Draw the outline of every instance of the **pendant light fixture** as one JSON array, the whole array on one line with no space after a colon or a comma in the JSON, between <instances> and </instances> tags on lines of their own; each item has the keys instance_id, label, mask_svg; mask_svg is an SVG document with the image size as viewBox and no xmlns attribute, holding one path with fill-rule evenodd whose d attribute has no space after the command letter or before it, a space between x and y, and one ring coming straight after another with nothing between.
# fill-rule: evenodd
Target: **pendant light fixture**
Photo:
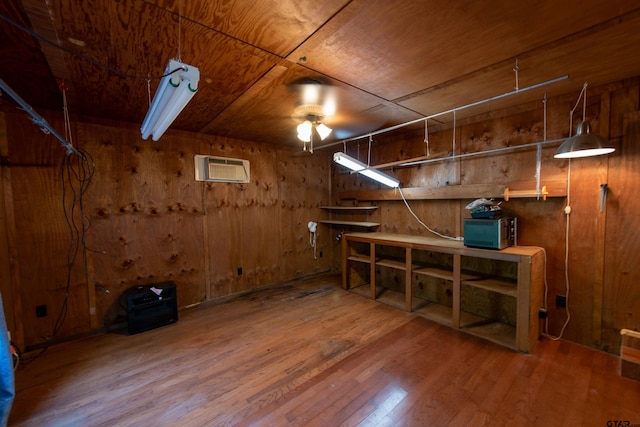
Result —
<instances>
[{"instance_id":1,"label":"pendant light fixture","mask_svg":"<svg viewBox=\"0 0 640 427\"><path fill-rule=\"evenodd\" d=\"M564 141L562 145L558 148L554 157L559 159L586 157L607 154L614 152L615 150L606 139L599 135L592 133L590 125L587 120L583 120L576 128L576 134Z\"/></svg>"},{"instance_id":2,"label":"pendant light fixture","mask_svg":"<svg viewBox=\"0 0 640 427\"><path fill-rule=\"evenodd\" d=\"M582 96L583 100L583 111L582 122L578 124L575 135L570 137L564 141L555 153L554 158L565 159L585 157L607 154L614 152L615 148L604 138L596 134L591 133L591 128L589 122L585 119L586 111L586 93L587 83L584 83L583 88L574 107L570 113L570 129L572 129L572 122L573 114Z\"/></svg>"}]
</instances>

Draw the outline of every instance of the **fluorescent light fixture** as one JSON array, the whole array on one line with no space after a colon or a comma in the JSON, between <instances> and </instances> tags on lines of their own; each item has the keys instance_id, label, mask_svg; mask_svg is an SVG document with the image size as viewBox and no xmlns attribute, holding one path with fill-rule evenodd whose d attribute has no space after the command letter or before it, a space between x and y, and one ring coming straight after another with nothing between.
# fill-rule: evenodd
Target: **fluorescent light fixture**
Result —
<instances>
[{"instance_id":1,"label":"fluorescent light fixture","mask_svg":"<svg viewBox=\"0 0 640 427\"><path fill-rule=\"evenodd\" d=\"M198 83L200 75L198 68L170 59L165 70L165 75L161 80L149 109L141 127L142 138L146 140L150 135L155 142L159 139L184 108L198 90Z\"/></svg>"},{"instance_id":2,"label":"fluorescent light fixture","mask_svg":"<svg viewBox=\"0 0 640 427\"><path fill-rule=\"evenodd\" d=\"M562 145L558 148L554 157L559 159L585 157L608 154L615 150L606 139L596 134L591 133L590 123L585 120L578 124L575 135L564 141Z\"/></svg>"},{"instance_id":3,"label":"fluorescent light fixture","mask_svg":"<svg viewBox=\"0 0 640 427\"><path fill-rule=\"evenodd\" d=\"M358 173L360 173L391 188L397 188L399 185L399 181L377 170L373 169L364 169Z\"/></svg>"},{"instance_id":4,"label":"fluorescent light fixture","mask_svg":"<svg viewBox=\"0 0 640 427\"><path fill-rule=\"evenodd\" d=\"M341 152L335 152L333 158L333 160L337 163L351 170L362 174L378 182L393 188L399 187L399 182L398 180L383 173L375 169L368 168L364 163Z\"/></svg>"},{"instance_id":5,"label":"fluorescent light fixture","mask_svg":"<svg viewBox=\"0 0 640 427\"><path fill-rule=\"evenodd\" d=\"M341 152L335 152L333 158L334 162L346 167L351 170L358 172L367 168L367 166L363 163L358 160L351 157Z\"/></svg>"}]
</instances>

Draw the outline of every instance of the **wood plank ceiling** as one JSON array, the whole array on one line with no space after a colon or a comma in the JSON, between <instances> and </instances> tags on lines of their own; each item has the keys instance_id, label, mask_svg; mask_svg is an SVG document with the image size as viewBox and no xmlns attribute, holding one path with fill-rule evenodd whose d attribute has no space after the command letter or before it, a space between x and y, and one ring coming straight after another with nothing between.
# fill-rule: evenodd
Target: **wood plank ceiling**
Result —
<instances>
[{"instance_id":1,"label":"wood plank ceiling","mask_svg":"<svg viewBox=\"0 0 640 427\"><path fill-rule=\"evenodd\" d=\"M35 108L62 109L59 85L63 78L68 91L70 113L141 123L159 80L153 77L161 75L168 60L179 56L183 62L200 68L199 91L171 128L265 142L298 148L293 110L301 95L290 85L302 78L315 78L333 86L337 94L337 113L325 122L336 130L327 141L333 141L434 114L513 91L516 85L515 61L518 65L517 84L520 89L566 75L568 79L457 113L458 118L560 94L578 93L586 81L592 86L640 75L640 3L626 0L511 1L419 0L327 0L322 2L301 0L4 0L0 6L1 64L0 77ZM451 121L451 115L441 115L436 121ZM10 103L5 95L1 102Z\"/></svg>"}]
</instances>

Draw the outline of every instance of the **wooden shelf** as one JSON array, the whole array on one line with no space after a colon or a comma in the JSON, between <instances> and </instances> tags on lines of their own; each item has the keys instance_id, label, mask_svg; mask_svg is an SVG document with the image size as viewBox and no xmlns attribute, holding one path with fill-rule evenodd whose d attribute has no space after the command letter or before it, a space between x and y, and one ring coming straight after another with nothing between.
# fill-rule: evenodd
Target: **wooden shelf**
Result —
<instances>
[{"instance_id":1,"label":"wooden shelf","mask_svg":"<svg viewBox=\"0 0 640 427\"><path fill-rule=\"evenodd\" d=\"M370 295L370 285L369 283L365 283L349 289L354 293L368 298Z\"/></svg>"},{"instance_id":2,"label":"wooden shelf","mask_svg":"<svg viewBox=\"0 0 640 427\"><path fill-rule=\"evenodd\" d=\"M332 219L320 220L320 223L332 226L352 227L363 228L370 231L380 226L380 224L376 222L366 221L356 221L352 219L369 219L369 212L376 210L378 206L320 206L321 209L337 213L331 215ZM334 219L332 218L342 212L342 218L346 217L348 219Z\"/></svg>"},{"instance_id":3,"label":"wooden shelf","mask_svg":"<svg viewBox=\"0 0 640 427\"><path fill-rule=\"evenodd\" d=\"M472 327L462 328L464 331L496 343L502 345L512 348L516 348L516 337L517 331L515 327L496 321L491 321L487 319L486 322Z\"/></svg>"},{"instance_id":4,"label":"wooden shelf","mask_svg":"<svg viewBox=\"0 0 640 427\"><path fill-rule=\"evenodd\" d=\"M521 197L567 197L566 180L553 180L544 182L544 189L539 192L530 189L537 188L537 183L533 181L514 182L507 184L484 184L462 185L447 185L440 187L423 187L403 188L403 196L394 189L368 190L355 190L339 192L338 197L342 200L354 200L367 202L397 200L401 201L403 197L407 200L436 200L475 199L480 193L486 198L505 198L505 188L506 190L506 198Z\"/></svg>"},{"instance_id":5,"label":"wooden shelf","mask_svg":"<svg viewBox=\"0 0 640 427\"><path fill-rule=\"evenodd\" d=\"M360 207L354 206L320 206L320 209L326 210L337 211L370 211L378 209L378 206L364 206Z\"/></svg>"},{"instance_id":6,"label":"wooden shelf","mask_svg":"<svg viewBox=\"0 0 640 427\"><path fill-rule=\"evenodd\" d=\"M353 221L331 220L320 220L319 222L324 224L333 225L338 225L358 227L368 228L372 228L377 227L381 224L378 223L365 221Z\"/></svg>"},{"instance_id":7,"label":"wooden shelf","mask_svg":"<svg viewBox=\"0 0 640 427\"><path fill-rule=\"evenodd\" d=\"M383 258L376 261L376 265L386 267L392 268L404 271L406 270L406 264L404 260L399 260L393 259Z\"/></svg>"},{"instance_id":8,"label":"wooden shelf","mask_svg":"<svg viewBox=\"0 0 640 427\"><path fill-rule=\"evenodd\" d=\"M360 254L353 254L348 257L348 261L353 261L370 264L370 258L368 255Z\"/></svg>"},{"instance_id":9,"label":"wooden shelf","mask_svg":"<svg viewBox=\"0 0 640 427\"><path fill-rule=\"evenodd\" d=\"M414 311L417 314L428 319L447 326L452 326L452 308L445 305L427 301L428 300L421 300L425 303L415 308Z\"/></svg>"},{"instance_id":10,"label":"wooden shelf","mask_svg":"<svg viewBox=\"0 0 640 427\"><path fill-rule=\"evenodd\" d=\"M463 242L420 236L374 232L370 233L345 233L342 240L343 288L349 289L351 262L369 263L367 285L358 287L354 292L406 311L413 312L421 316L525 353L531 352L540 337L538 311L542 304L544 276L544 253L542 248L530 247L511 247L500 250L494 250L464 247ZM481 313L485 309L483 300L465 300L465 287L473 287L517 299L512 312L498 311L495 320L471 313L475 311ZM424 298L414 296L414 273L451 282L451 307ZM395 277L402 275L404 279L404 292L387 289L375 279L380 273L377 266L395 269L399 272L385 271L384 276L390 274ZM412 262L414 251L424 251L451 255L445 265ZM496 320L506 315L514 316L515 326ZM388 252L390 248L394 248L394 258L375 256ZM370 252L370 256L354 251L355 247L360 247L361 252ZM505 273L488 275L485 271L501 271ZM467 263L461 262L468 257L477 259ZM517 278L512 278L513 270L517 270ZM404 256L398 254L398 249L404 250ZM371 265L371 257L375 258L375 265ZM462 310L463 300L467 311ZM508 263L502 268L497 268L504 263ZM368 250L361 247L365 243ZM497 310L506 310L502 306ZM377 247L383 248L377 252Z\"/></svg>"},{"instance_id":11,"label":"wooden shelf","mask_svg":"<svg viewBox=\"0 0 640 427\"><path fill-rule=\"evenodd\" d=\"M462 281L462 284L479 288L509 296L517 297L517 283L511 282L503 279L497 278L482 278L484 279L472 280L466 279Z\"/></svg>"},{"instance_id":12,"label":"wooden shelf","mask_svg":"<svg viewBox=\"0 0 640 427\"><path fill-rule=\"evenodd\" d=\"M446 280L453 281L453 271L445 269L440 267L432 266L419 266L413 269L413 273L442 279ZM475 280L481 277L477 274L466 272L461 272L461 280Z\"/></svg>"}]
</instances>

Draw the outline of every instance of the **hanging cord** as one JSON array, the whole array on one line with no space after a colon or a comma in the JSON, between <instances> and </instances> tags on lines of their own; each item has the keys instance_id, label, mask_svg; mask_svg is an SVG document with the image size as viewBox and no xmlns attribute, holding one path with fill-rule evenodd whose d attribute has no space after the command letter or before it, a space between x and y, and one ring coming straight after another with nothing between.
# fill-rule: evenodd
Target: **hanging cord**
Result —
<instances>
[{"instance_id":1,"label":"hanging cord","mask_svg":"<svg viewBox=\"0 0 640 427\"><path fill-rule=\"evenodd\" d=\"M369 136L368 144L368 148L367 163L367 167L370 167L370 163L371 151L373 139L372 135Z\"/></svg>"},{"instance_id":2,"label":"hanging cord","mask_svg":"<svg viewBox=\"0 0 640 427\"><path fill-rule=\"evenodd\" d=\"M540 200L541 192L541 173L542 151L542 145L546 142L547 120L547 98L545 93L543 100L543 142L538 144L537 143L536 164L536 171L535 175L536 181L536 196L537 200Z\"/></svg>"},{"instance_id":3,"label":"hanging cord","mask_svg":"<svg viewBox=\"0 0 640 427\"><path fill-rule=\"evenodd\" d=\"M313 247L314 251L314 259L317 259L316 253L317 247L317 243L316 232L314 232L310 230L309 242L312 247Z\"/></svg>"},{"instance_id":4,"label":"hanging cord","mask_svg":"<svg viewBox=\"0 0 640 427\"><path fill-rule=\"evenodd\" d=\"M68 142L71 147L73 147L73 136L71 130L71 124L69 116L67 99L66 95L69 87L66 87L64 79L63 78L60 84L59 83L59 88L61 92L63 101L63 113L65 133L65 138Z\"/></svg>"},{"instance_id":5,"label":"hanging cord","mask_svg":"<svg viewBox=\"0 0 640 427\"><path fill-rule=\"evenodd\" d=\"M151 89L150 85L151 79L149 78L146 79L147 84L148 100L148 104L150 108L151 106L152 101L151 96Z\"/></svg>"},{"instance_id":6,"label":"hanging cord","mask_svg":"<svg viewBox=\"0 0 640 427\"><path fill-rule=\"evenodd\" d=\"M565 294L566 302L565 306L566 318L559 335L554 337L548 334L548 317L545 321L545 336L553 340L559 340L562 336L566 328L570 321L571 317L569 309L569 298L570 286L569 267L570 219L571 205L570 200L571 196L570 192L571 184L571 159L568 159L567 178L567 202L565 208L566 223L565 232L565 252L564 265L565 287ZM583 113L582 120L584 121L586 117L586 95L587 83L585 82L576 103L570 113L570 129L569 136L572 136L573 126L573 115L579 104L581 99L583 100ZM545 303L546 305L548 289L545 285Z\"/></svg>"},{"instance_id":7,"label":"hanging cord","mask_svg":"<svg viewBox=\"0 0 640 427\"><path fill-rule=\"evenodd\" d=\"M548 338L554 340L559 340L563 335L566 328L570 321L571 317L569 309L569 293L570 289L569 270L569 242L570 220L570 203L569 205L570 197L570 181L571 159L569 159L567 186L567 205L565 209L566 219L565 242L565 254L564 263L565 269L564 273L565 279L565 291L566 303L565 305L566 319L558 336L551 336L548 332L548 316L545 320L545 326L544 335ZM547 303L548 291L548 286L545 279L545 293L544 298L545 304Z\"/></svg>"},{"instance_id":8,"label":"hanging cord","mask_svg":"<svg viewBox=\"0 0 640 427\"><path fill-rule=\"evenodd\" d=\"M181 31L182 11L182 0L179 1L178 23L178 49L177 58L178 62L182 62L181 59Z\"/></svg>"},{"instance_id":9,"label":"hanging cord","mask_svg":"<svg viewBox=\"0 0 640 427\"><path fill-rule=\"evenodd\" d=\"M582 97L583 101L583 111L582 120L584 121L586 117L586 91L588 83L586 82L585 82L577 100L576 103L573 108L570 112L570 128L569 137L573 136L572 135L573 129L573 115L578 106L581 99Z\"/></svg>"},{"instance_id":10,"label":"hanging cord","mask_svg":"<svg viewBox=\"0 0 640 427\"><path fill-rule=\"evenodd\" d=\"M455 155L456 151L456 112L454 109L453 114L453 126L452 149L452 154Z\"/></svg>"},{"instance_id":11,"label":"hanging cord","mask_svg":"<svg viewBox=\"0 0 640 427\"><path fill-rule=\"evenodd\" d=\"M428 119L426 119L424 123L425 123L425 135L424 142L426 146L426 155L428 159L430 156L429 138L428 125Z\"/></svg>"},{"instance_id":12,"label":"hanging cord","mask_svg":"<svg viewBox=\"0 0 640 427\"><path fill-rule=\"evenodd\" d=\"M515 61L515 66L513 69L513 70L515 74L515 91L518 92L519 90L519 71L518 58L516 58Z\"/></svg>"},{"instance_id":13,"label":"hanging cord","mask_svg":"<svg viewBox=\"0 0 640 427\"><path fill-rule=\"evenodd\" d=\"M90 225L90 220L85 211L84 198L95 172L95 164L89 153L81 149L72 147L72 140L73 134L67 106L66 93L68 89L63 80L59 86L62 93L64 114L65 136L69 146L73 148L66 151L61 168L61 187L63 212L69 235L69 245L67 249L66 276L65 291L59 314L55 320L51 336L39 353L23 360L22 364L27 365L45 353L52 341L61 331L68 314L68 307L73 271L79 257L81 257L84 272L87 283L93 282L96 287L108 293L109 291L90 278L88 267L86 238Z\"/></svg>"},{"instance_id":14,"label":"hanging cord","mask_svg":"<svg viewBox=\"0 0 640 427\"><path fill-rule=\"evenodd\" d=\"M420 224L427 230L433 234L446 239L457 241L461 241L464 239L461 237L453 237L444 235L436 231L431 228L426 224L417 216L408 203L402 191L401 187L397 187L405 204L409 211L418 222Z\"/></svg>"}]
</instances>

